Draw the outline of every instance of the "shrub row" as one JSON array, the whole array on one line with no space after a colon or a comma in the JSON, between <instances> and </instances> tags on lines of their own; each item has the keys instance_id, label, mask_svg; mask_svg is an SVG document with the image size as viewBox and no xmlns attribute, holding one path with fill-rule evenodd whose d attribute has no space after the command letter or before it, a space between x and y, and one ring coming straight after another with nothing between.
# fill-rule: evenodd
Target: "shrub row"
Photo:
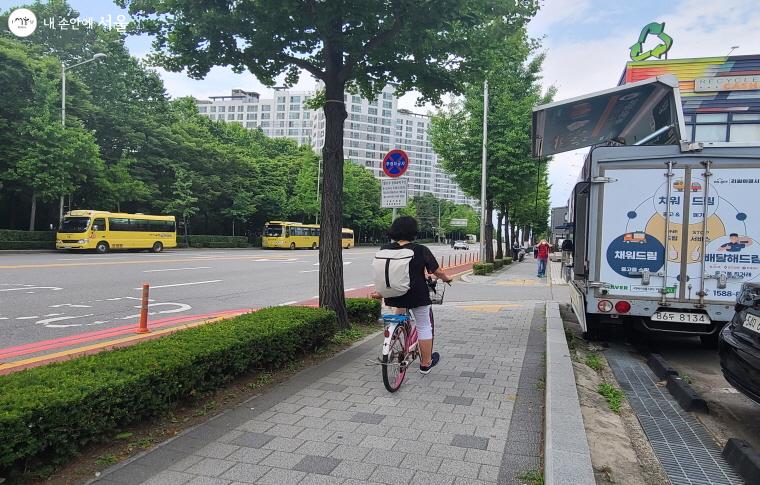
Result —
<instances>
[{"instance_id":1,"label":"shrub row","mask_svg":"<svg viewBox=\"0 0 760 485\"><path fill-rule=\"evenodd\" d=\"M0 241L9 241L13 242L30 241L40 241L55 242L55 232L51 231L30 231L12 230L0 229Z\"/></svg>"},{"instance_id":2,"label":"shrub row","mask_svg":"<svg viewBox=\"0 0 760 485\"><path fill-rule=\"evenodd\" d=\"M375 321L380 318L381 312L381 304L380 300L368 298L352 298L346 300L346 306L349 320L353 323L370 323Z\"/></svg>"},{"instance_id":3,"label":"shrub row","mask_svg":"<svg viewBox=\"0 0 760 485\"><path fill-rule=\"evenodd\" d=\"M512 258L510 257L506 257L502 259L494 259L494 270L498 270L502 268L504 266L508 265L512 263Z\"/></svg>"},{"instance_id":4,"label":"shrub row","mask_svg":"<svg viewBox=\"0 0 760 485\"><path fill-rule=\"evenodd\" d=\"M323 309L296 307L280 307L264 309L227 320L187 330L125 348L31 369L0 377L0 477L13 470L35 469L38 463L59 464L89 443L105 439L127 424L160 415L175 403L199 392L218 387L249 370L277 368L306 352L326 343L336 330L336 319L333 312ZM351 302L352 316L375 314L375 309L367 302Z\"/></svg>"},{"instance_id":5,"label":"shrub row","mask_svg":"<svg viewBox=\"0 0 760 485\"><path fill-rule=\"evenodd\" d=\"M55 241L0 241L0 250L21 250L44 249L55 249Z\"/></svg>"},{"instance_id":6,"label":"shrub row","mask_svg":"<svg viewBox=\"0 0 760 485\"><path fill-rule=\"evenodd\" d=\"M249 245L247 236L229 236L207 235L194 235L188 237L190 247L197 248L232 248L236 247L241 248L250 246ZM177 237L178 247L187 247L184 237L178 233Z\"/></svg>"},{"instance_id":7,"label":"shrub row","mask_svg":"<svg viewBox=\"0 0 760 485\"><path fill-rule=\"evenodd\" d=\"M473 274L478 275L486 275L490 273L494 270L494 264L492 263L478 262L473 264Z\"/></svg>"}]
</instances>

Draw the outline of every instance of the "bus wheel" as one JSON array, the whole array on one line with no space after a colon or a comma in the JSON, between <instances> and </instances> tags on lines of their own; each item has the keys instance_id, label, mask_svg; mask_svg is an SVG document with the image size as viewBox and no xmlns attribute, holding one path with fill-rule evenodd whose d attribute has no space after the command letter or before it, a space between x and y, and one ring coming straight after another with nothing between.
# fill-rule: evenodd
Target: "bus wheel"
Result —
<instances>
[{"instance_id":1,"label":"bus wheel","mask_svg":"<svg viewBox=\"0 0 760 485\"><path fill-rule=\"evenodd\" d=\"M296 248L295 242L292 242L290 245L290 249L293 250L297 249Z\"/></svg>"},{"instance_id":2,"label":"bus wheel","mask_svg":"<svg viewBox=\"0 0 760 485\"><path fill-rule=\"evenodd\" d=\"M314 242L311 247L312 250L316 250L317 249L317 245L316 242Z\"/></svg>"},{"instance_id":3,"label":"bus wheel","mask_svg":"<svg viewBox=\"0 0 760 485\"><path fill-rule=\"evenodd\" d=\"M110 248L107 242L103 241L102 241L97 244L95 249L97 253L102 254L108 253L108 252Z\"/></svg>"},{"instance_id":4,"label":"bus wheel","mask_svg":"<svg viewBox=\"0 0 760 485\"><path fill-rule=\"evenodd\" d=\"M163 248L163 244L160 242L155 242L151 250L154 253L158 253L162 252Z\"/></svg>"}]
</instances>

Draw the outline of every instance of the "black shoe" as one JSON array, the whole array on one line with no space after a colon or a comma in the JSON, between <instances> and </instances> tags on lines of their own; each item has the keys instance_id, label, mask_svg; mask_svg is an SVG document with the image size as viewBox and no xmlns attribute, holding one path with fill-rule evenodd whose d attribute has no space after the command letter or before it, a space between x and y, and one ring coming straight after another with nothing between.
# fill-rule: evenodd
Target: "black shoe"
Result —
<instances>
[{"instance_id":1,"label":"black shoe","mask_svg":"<svg viewBox=\"0 0 760 485\"><path fill-rule=\"evenodd\" d=\"M440 354L437 352L433 352L432 356L431 357L431 365L427 366L420 365L419 370L420 374L429 374L432 369L438 363L440 359Z\"/></svg>"}]
</instances>

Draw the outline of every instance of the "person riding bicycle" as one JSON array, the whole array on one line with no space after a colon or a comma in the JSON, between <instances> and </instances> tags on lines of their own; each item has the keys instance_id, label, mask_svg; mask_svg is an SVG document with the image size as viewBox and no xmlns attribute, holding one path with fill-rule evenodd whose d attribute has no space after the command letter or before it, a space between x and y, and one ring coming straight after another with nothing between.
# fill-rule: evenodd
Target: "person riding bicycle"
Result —
<instances>
[{"instance_id":1,"label":"person riding bicycle","mask_svg":"<svg viewBox=\"0 0 760 485\"><path fill-rule=\"evenodd\" d=\"M420 364L420 373L427 374L440 361L440 354L433 351L433 328L430 316L431 312L431 303L426 276L426 272L433 274L448 284L452 280L439 265L429 248L423 245L411 242L416 239L418 231L418 224L416 218L409 216L401 216L394 221L388 231L388 235L394 242L383 246L382 249L410 249L414 254L409 264L409 271L410 287L406 293L397 297L390 297L385 299L385 304L390 307L395 307L398 313L402 313L408 308L413 315L418 335L418 340L421 357ZM375 291L371 296L375 298L383 298Z\"/></svg>"}]
</instances>

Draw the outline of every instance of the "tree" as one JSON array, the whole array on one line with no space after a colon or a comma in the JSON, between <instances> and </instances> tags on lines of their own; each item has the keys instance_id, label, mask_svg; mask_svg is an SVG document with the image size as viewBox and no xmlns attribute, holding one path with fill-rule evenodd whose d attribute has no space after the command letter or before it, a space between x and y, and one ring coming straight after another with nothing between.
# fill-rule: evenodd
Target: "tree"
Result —
<instances>
[{"instance_id":1,"label":"tree","mask_svg":"<svg viewBox=\"0 0 760 485\"><path fill-rule=\"evenodd\" d=\"M186 70L192 77L203 78L214 65L228 65L238 71L248 70L266 85L274 86L277 76L284 75L285 85L294 85L303 69L324 84L325 143L322 151L324 178L321 207L322 225L319 282L320 304L336 311L340 327L348 328L344 297L341 244L343 173L343 123L347 115L343 97L347 87L357 88L367 99L375 96L387 84L394 83L400 93L416 88L423 100L438 101L443 93L460 91L461 83L482 68L479 55L490 47L499 44L507 34L522 26L535 11L532 2L506 2L499 0L378 1L368 0L349 2L334 0L284 0L264 5L256 1L187 2L156 0L115 0L143 22L135 30L155 35L153 61L172 71Z\"/></svg>"},{"instance_id":2,"label":"tree","mask_svg":"<svg viewBox=\"0 0 760 485\"><path fill-rule=\"evenodd\" d=\"M173 198L165 207L166 212L177 214L181 216L183 223L185 243L189 245L188 236L188 219L198 212L197 202L198 198L193 195L192 186L192 182L189 172L183 167L178 166L174 168L176 179L172 186L173 190Z\"/></svg>"},{"instance_id":3,"label":"tree","mask_svg":"<svg viewBox=\"0 0 760 485\"><path fill-rule=\"evenodd\" d=\"M531 115L533 106L550 100L554 89L542 94L539 82L543 55L536 54L537 44L528 39L524 31L513 34L503 45L501 54L489 57L488 149L487 154L488 176L486 208L486 241L493 240L492 212L495 206L501 214L508 213L510 206L517 205L522 207L528 194L535 194L537 161L531 157L530 145ZM481 84L473 84L466 89L464 99L451 103L448 109L434 116L431 131L432 143L437 152L446 154L442 165L469 195L477 197L480 193L483 104L483 89ZM493 246L486 244L486 260L493 260ZM501 250L501 232L496 238ZM533 220L538 217L535 210Z\"/></svg>"}]
</instances>

